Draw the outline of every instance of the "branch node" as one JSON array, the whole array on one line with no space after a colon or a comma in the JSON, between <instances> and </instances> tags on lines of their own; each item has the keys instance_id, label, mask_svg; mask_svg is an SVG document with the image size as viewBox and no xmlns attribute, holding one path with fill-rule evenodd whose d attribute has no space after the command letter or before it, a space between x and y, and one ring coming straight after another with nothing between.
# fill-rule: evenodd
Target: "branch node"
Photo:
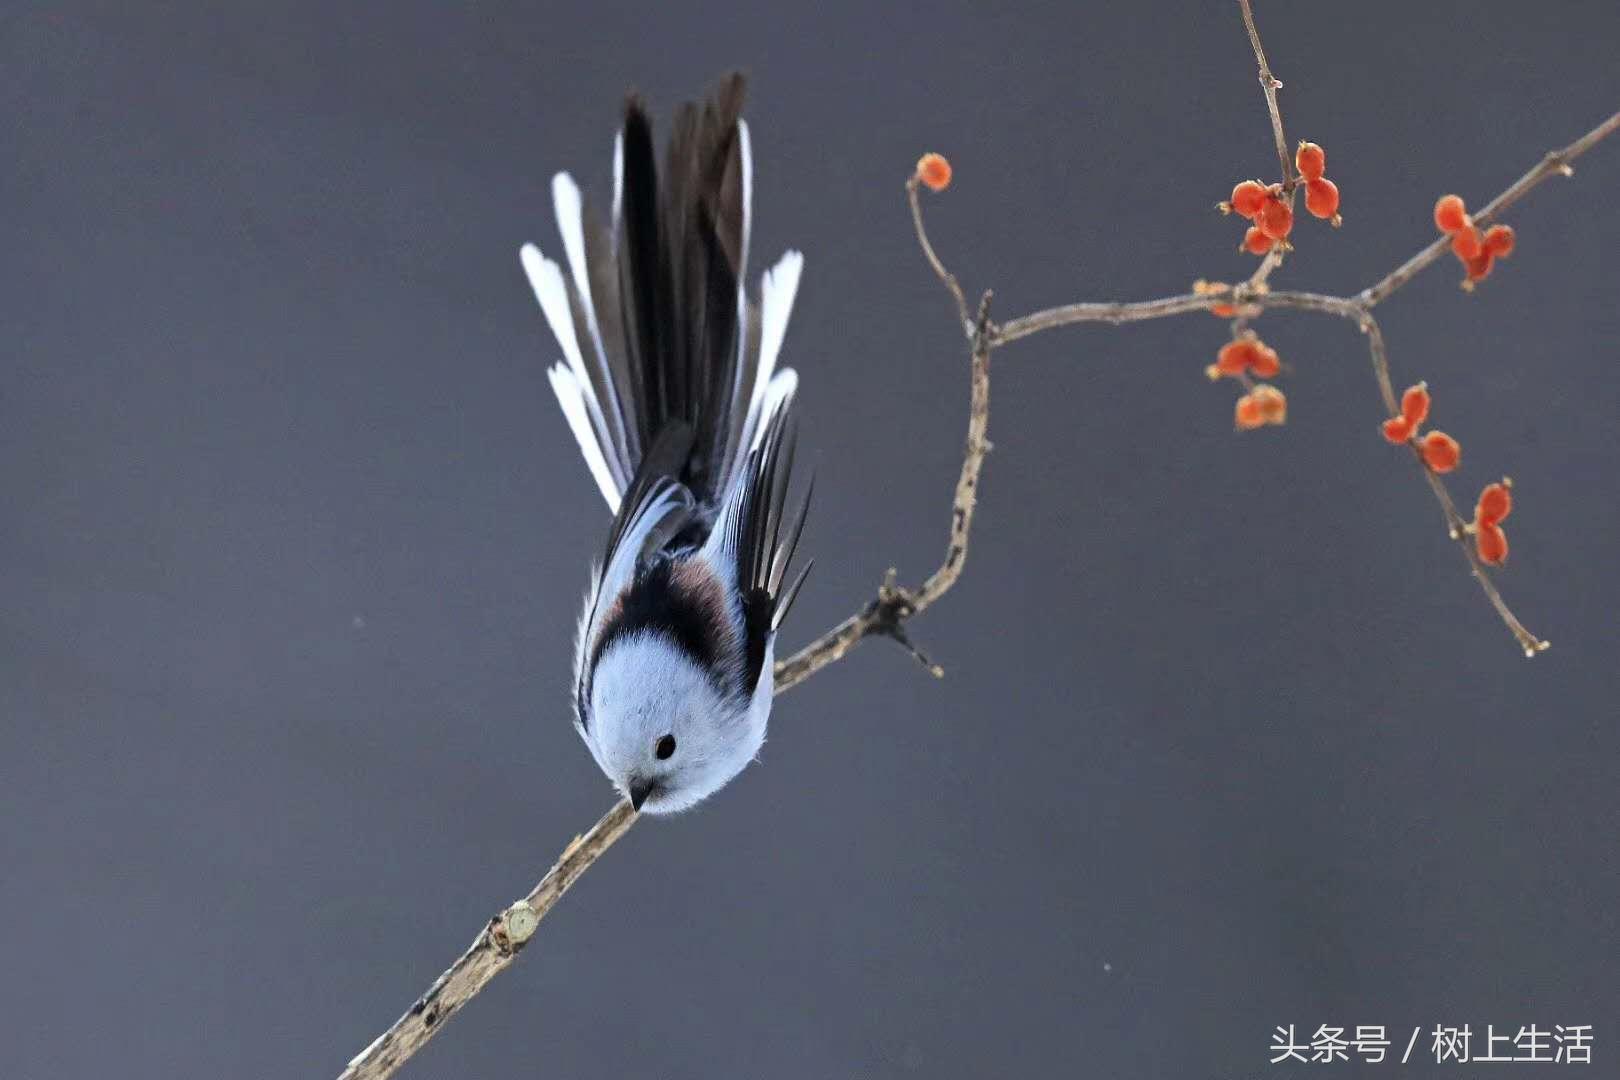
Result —
<instances>
[{"instance_id":1,"label":"branch node","mask_svg":"<svg viewBox=\"0 0 1620 1080\"><path fill-rule=\"evenodd\" d=\"M506 909L496 921L509 949L514 952L522 948L533 935L539 920L532 907L525 901L519 900Z\"/></svg>"}]
</instances>

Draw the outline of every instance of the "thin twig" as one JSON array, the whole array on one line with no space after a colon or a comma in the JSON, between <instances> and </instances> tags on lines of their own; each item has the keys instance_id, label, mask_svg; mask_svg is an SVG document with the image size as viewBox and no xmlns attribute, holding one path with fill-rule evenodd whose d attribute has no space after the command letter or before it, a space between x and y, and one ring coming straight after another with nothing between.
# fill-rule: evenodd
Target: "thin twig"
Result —
<instances>
[{"instance_id":1,"label":"thin twig","mask_svg":"<svg viewBox=\"0 0 1620 1080\"><path fill-rule=\"evenodd\" d=\"M999 347L1043 331L1074 324L1102 322L1118 325L1194 313L1208 315L1212 300L1210 294L1188 293L1138 302L1091 302L1062 305L1016 318L991 327L991 345ZM1315 311L1358 320L1363 310L1354 299L1307 293L1253 289L1245 285L1234 290L1233 300L1242 305Z\"/></svg>"},{"instance_id":2,"label":"thin twig","mask_svg":"<svg viewBox=\"0 0 1620 1080\"><path fill-rule=\"evenodd\" d=\"M926 233L919 197L920 178L914 174L907 182L906 187L908 201L916 235L925 257L929 264L953 298L957 308L959 320L965 334L972 335L974 331L974 323L964 294L955 276L947 270L937 255Z\"/></svg>"},{"instance_id":3,"label":"thin twig","mask_svg":"<svg viewBox=\"0 0 1620 1080\"><path fill-rule=\"evenodd\" d=\"M1508 606L1473 546L1469 522L1461 513L1442 477L1427 466L1417 441L1415 436L1408 443L1415 464L1439 504L1448 535L1459 547L1472 575L1526 657L1532 657L1550 647L1550 643L1529 631ZM1399 415L1399 408L1390 372L1386 348L1380 327L1370 310L1363 309L1359 323L1367 337L1375 378L1388 415Z\"/></svg>"},{"instance_id":4,"label":"thin twig","mask_svg":"<svg viewBox=\"0 0 1620 1080\"><path fill-rule=\"evenodd\" d=\"M1360 323L1363 333L1367 336L1374 375L1387 416L1397 415L1400 411L1392 380L1387 353L1380 326L1369 311L1363 310Z\"/></svg>"},{"instance_id":5,"label":"thin twig","mask_svg":"<svg viewBox=\"0 0 1620 1080\"><path fill-rule=\"evenodd\" d=\"M1258 66L1258 75L1266 100L1285 190L1293 188L1292 167L1276 92L1284 84L1273 75L1268 63L1253 16L1250 0L1239 0L1243 19Z\"/></svg>"},{"instance_id":6,"label":"thin twig","mask_svg":"<svg viewBox=\"0 0 1620 1080\"><path fill-rule=\"evenodd\" d=\"M943 672L913 647L903 629L903 622L933 604L955 584L965 562L976 503L977 485L985 458L991 448L988 437L990 352L1001 340L989 317L990 292L982 295L976 314L967 317L963 295L955 277L944 266L929 241L921 209L916 178L907 183L907 194L918 242L936 275L961 305L970 344L971 385L968 429L961 468L952 504L952 516L946 552L941 564L915 591L898 586L892 569L876 596L865 608L775 666L777 687L791 686L840 658L864 638L876 634L890 636L903 645L936 677Z\"/></svg>"},{"instance_id":7,"label":"thin twig","mask_svg":"<svg viewBox=\"0 0 1620 1080\"><path fill-rule=\"evenodd\" d=\"M338 1080L379 1080L390 1076L429 1041L460 1008L516 959L541 921L576 880L635 823L637 816L627 800L614 806L587 833L575 839L530 893L491 919L469 947L397 1021L350 1062Z\"/></svg>"}]
</instances>

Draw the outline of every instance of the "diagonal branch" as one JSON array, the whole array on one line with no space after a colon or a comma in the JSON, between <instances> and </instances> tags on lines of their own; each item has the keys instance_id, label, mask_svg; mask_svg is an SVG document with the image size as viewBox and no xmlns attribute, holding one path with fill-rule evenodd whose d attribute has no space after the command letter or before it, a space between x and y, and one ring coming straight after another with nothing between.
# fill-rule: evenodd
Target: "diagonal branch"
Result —
<instances>
[{"instance_id":1,"label":"diagonal branch","mask_svg":"<svg viewBox=\"0 0 1620 1080\"><path fill-rule=\"evenodd\" d=\"M1547 153L1538 163L1473 216L1476 224L1488 224L1503 211L1520 200L1542 182L1554 176L1573 176L1572 163L1599 142L1620 128L1620 111L1616 113L1567 146ZM1367 307L1376 305L1401 287L1419 272L1443 256L1448 248L1448 238L1441 236L1381 279L1357 295L1357 300Z\"/></svg>"},{"instance_id":2,"label":"diagonal branch","mask_svg":"<svg viewBox=\"0 0 1620 1080\"><path fill-rule=\"evenodd\" d=\"M422 1048L456 1012L513 962L531 938L540 919L544 918L571 886L613 843L626 834L638 816L626 800L613 807L585 834L576 838L529 894L492 918L462 955L433 984L410 1009L349 1063L338 1080L380 1080L389 1076Z\"/></svg>"}]
</instances>

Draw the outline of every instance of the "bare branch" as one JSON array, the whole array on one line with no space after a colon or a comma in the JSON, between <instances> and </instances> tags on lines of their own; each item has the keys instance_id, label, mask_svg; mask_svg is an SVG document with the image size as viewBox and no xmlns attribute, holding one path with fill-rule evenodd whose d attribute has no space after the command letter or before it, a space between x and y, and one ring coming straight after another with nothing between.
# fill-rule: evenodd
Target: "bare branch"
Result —
<instances>
[{"instance_id":1,"label":"bare branch","mask_svg":"<svg viewBox=\"0 0 1620 1080\"><path fill-rule=\"evenodd\" d=\"M879 589L877 596L862 609L775 667L777 688L791 686L839 659L866 637L876 634L893 637L936 677L944 673L912 645L902 626L906 620L933 604L955 584L965 563L975 509L978 479L991 445L988 439L990 353L1001 337L989 318L990 292L983 293L976 314L969 317L960 285L938 257L929 241L919 200L917 180L915 176L907 183L907 194L918 242L934 271L957 302L969 338L971 381L969 420L963 460L952 504L952 516L946 552L941 564L915 591L896 585L893 569Z\"/></svg>"},{"instance_id":2,"label":"bare branch","mask_svg":"<svg viewBox=\"0 0 1620 1080\"><path fill-rule=\"evenodd\" d=\"M875 597L864 608L775 666L777 692L795 685L847 654L860 641L875 634L891 637L907 649L933 676L942 676L942 669L929 661L911 643L904 629L905 621L932 605L955 584L965 563L976 504L979 475L991 445L987 438L991 341L988 329L988 292L981 300L971 352L971 395L968 430L962 465L956 486L946 553L940 565L915 591L896 585L892 569Z\"/></svg>"},{"instance_id":3,"label":"bare branch","mask_svg":"<svg viewBox=\"0 0 1620 1080\"><path fill-rule=\"evenodd\" d=\"M1258 66L1258 75L1266 100L1285 189L1290 191L1294 185L1291 161L1276 92L1284 84L1274 76L1269 67L1253 16L1250 0L1239 0L1245 25Z\"/></svg>"},{"instance_id":4,"label":"bare branch","mask_svg":"<svg viewBox=\"0 0 1620 1080\"><path fill-rule=\"evenodd\" d=\"M1208 314L1212 301L1211 294L1197 292L1137 302L1092 302L1063 305L1016 318L991 328L991 345L998 347L1043 331L1074 324L1102 322L1118 325L1193 313ZM1273 292L1268 289L1244 284L1233 291L1233 301L1246 305L1314 311L1359 320L1363 309L1354 299L1300 292Z\"/></svg>"},{"instance_id":5,"label":"bare branch","mask_svg":"<svg viewBox=\"0 0 1620 1080\"><path fill-rule=\"evenodd\" d=\"M914 174L906 183L906 192L916 235L926 260L954 299L964 334L973 335L974 323L964 294L955 276L947 270L937 255L926 233L919 197L920 177Z\"/></svg>"},{"instance_id":6,"label":"bare branch","mask_svg":"<svg viewBox=\"0 0 1620 1080\"><path fill-rule=\"evenodd\" d=\"M529 894L492 918L461 957L389 1028L349 1063L338 1080L379 1080L390 1076L436 1034L450 1017L515 960L533 934L538 924L571 886L596 860L634 824L637 814L626 800L613 807L585 835L576 838Z\"/></svg>"},{"instance_id":7,"label":"bare branch","mask_svg":"<svg viewBox=\"0 0 1620 1080\"><path fill-rule=\"evenodd\" d=\"M1550 647L1550 643L1531 633L1514 614L1501 595L1484 564L1480 561L1471 541L1471 526L1458 509L1443 479L1428 467L1415 437L1408 443L1414 462L1439 504L1449 537L1458 544L1473 576L1526 657L1532 657ZM1363 310L1360 319L1361 328L1367 337L1375 379L1389 415L1398 415L1399 407L1390 373L1386 348L1380 327L1370 310Z\"/></svg>"}]
</instances>

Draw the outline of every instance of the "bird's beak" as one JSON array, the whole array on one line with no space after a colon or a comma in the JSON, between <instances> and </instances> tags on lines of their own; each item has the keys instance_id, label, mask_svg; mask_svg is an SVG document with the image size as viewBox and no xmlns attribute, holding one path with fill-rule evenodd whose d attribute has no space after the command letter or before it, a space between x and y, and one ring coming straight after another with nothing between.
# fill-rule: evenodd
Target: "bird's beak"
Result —
<instances>
[{"instance_id":1,"label":"bird's beak","mask_svg":"<svg viewBox=\"0 0 1620 1080\"><path fill-rule=\"evenodd\" d=\"M629 797L633 807L638 812L654 789L656 785L654 781L636 778L632 778L628 785Z\"/></svg>"}]
</instances>

